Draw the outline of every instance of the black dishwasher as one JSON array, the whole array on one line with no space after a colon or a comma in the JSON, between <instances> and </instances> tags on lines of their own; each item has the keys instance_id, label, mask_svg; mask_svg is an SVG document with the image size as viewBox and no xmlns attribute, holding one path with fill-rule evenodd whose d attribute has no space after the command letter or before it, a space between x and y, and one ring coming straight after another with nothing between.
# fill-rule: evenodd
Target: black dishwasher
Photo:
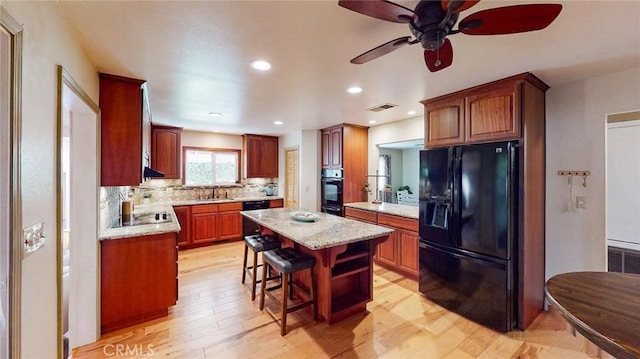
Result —
<instances>
[{"instance_id":1,"label":"black dishwasher","mask_svg":"<svg viewBox=\"0 0 640 359\"><path fill-rule=\"evenodd\" d=\"M269 200L257 200L255 201L243 201L243 211L263 209L269 209ZM259 233L259 227L257 223L247 217L243 216L243 236L251 235Z\"/></svg>"}]
</instances>

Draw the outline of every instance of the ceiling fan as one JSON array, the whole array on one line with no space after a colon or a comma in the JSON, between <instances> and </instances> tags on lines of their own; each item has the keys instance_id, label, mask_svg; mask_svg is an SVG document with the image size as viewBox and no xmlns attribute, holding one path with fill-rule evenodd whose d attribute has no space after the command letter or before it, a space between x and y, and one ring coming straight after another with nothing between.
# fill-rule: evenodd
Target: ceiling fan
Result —
<instances>
[{"instance_id":1,"label":"ceiling fan","mask_svg":"<svg viewBox=\"0 0 640 359\"><path fill-rule=\"evenodd\" d=\"M518 33L544 29L555 20L563 6L559 4L529 4L508 6L484 10L471 14L460 21L456 30L453 29L461 12L475 5L481 0L423 0L419 2L414 10L386 0L339 0L339 5L350 10L379 19L392 22L408 24L414 39L410 36L397 38L368 51L352 59L350 63L363 64L404 46L420 43L424 49L424 57L427 68L432 72L441 70L451 65L453 60L453 48L447 36L459 33L470 35L494 35Z\"/></svg>"}]
</instances>

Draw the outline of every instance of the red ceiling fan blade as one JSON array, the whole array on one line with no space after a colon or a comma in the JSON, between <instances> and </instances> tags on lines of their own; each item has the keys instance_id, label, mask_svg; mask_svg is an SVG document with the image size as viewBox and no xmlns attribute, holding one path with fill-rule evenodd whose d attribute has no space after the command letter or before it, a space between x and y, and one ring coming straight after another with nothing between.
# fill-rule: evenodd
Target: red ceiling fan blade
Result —
<instances>
[{"instance_id":1,"label":"red ceiling fan blade","mask_svg":"<svg viewBox=\"0 0 640 359\"><path fill-rule=\"evenodd\" d=\"M453 13L458 13L462 11L466 10L478 3L481 0L442 0L441 3L442 8L444 11L448 11L450 6L451 7L450 11Z\"/></svg>"},{"instance_id":2,"label":"red ceiling fan blade","mask_svg":"<svg viewBox=\"0 0 640 359\"><path fill-rule=\"evenodd\" d=\"M352 59L350 62L354 64L362 64L377 58L388 53L397 49L400 47L410 43L410 36L395 39L388 42L366 52Z\"/></svg>"},{"instance_id":3,"label":"red ceiling fan blade","mask_svg":"<svg viewBox=\"0 0 640 359\"><path fill-rule=\"evenodd\" d=\"M408 23L417 20L417 16L412 10L389 1L381 0L377 0L373 1L369 0L341 0L337 3L343 7L362 14L383 20L399 23Z\"/></svg>"},{"instance_id":4,"label":"red ceiling fan blade","mask_svg":"<svg viewBox=\"0 0 640 359\"><path fill-rule=\"evenodd\" d=\"M562 9L562 5L558 4L530 4L526 5L518 5L484 10L470 15L463 19L459 24L460 32L470 35L494 35L518 33L539 30L543 29L553 22Z\"/></svg>"},{"instance_id":5,"label":"red ceiling fan blade","mask_svg":"<svg viewBox=\"0 0 640 359\"><path fill-rule=\"evenodd\" d=\"M439 49L435 50L424 50L424 57L426 65L430 72L435 72L444 69L452 64L453 56L453 49L449 39L445 39L444 43Z\"/></svg>"}]
</instances>

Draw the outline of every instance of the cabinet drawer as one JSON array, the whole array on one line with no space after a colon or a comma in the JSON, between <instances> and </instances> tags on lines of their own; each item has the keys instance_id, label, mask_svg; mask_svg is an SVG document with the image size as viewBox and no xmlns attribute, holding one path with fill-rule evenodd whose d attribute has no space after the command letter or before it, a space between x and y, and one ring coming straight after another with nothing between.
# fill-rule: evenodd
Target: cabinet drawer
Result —
<instances>
[{"instance_id":1,"label":"cabinet drawer","mask_svg":"<svg viewBox=\"0 0 640 359\"><path fill-rule=\"evenodd\" d=\"M361 220L372 223L377 223L377 219L378 215L376 212L358 209L353 208L349 207L345 207L345 217L351 217L355 219Z\"/></svg>"},{"instance_id":2,"label":"cabinet drawer","mask_svg":"<svg viewBox=\"0 0 640 359\"><path fill-rule=\"evenodd\" d=\"M283 206L283 201L282 199L278 199L276 200L272 200L268 201L270 202L269 208L282 208Z\"/></svg>"},{"instance_id":3,"label":"cabinet drawer","mask_svg":"<svg viewBox=\"0 0 640 359\"><path fill-rule=\"evenodd\" d=\"M192 206L192 214L218 212L219 205L217 204L207 204L205 205L196 205Z\"/></svg>"},{"instance_id":4,"label":"cabinet drawer","mask_svg":"<svg viewBox=\"0 0 640 359\"><path fill-rule=\"evenodd\" d=\"M378 224L391 226L408 230L416 232L418 231L418 220L409 218L392 215L382 214L378 214Z\"/></svg>"},{"instance_id":5,"label":"cabinet drawer","mask_svg":"<svg viewBox=\"0 0 640 359\"><path fill-rule=\"evenodd\" d=\"M219 206L219 211L238 211L242 210L242 202L233 202L229 203L221 203L217 206Z\"/></svg>"}]
</instances>

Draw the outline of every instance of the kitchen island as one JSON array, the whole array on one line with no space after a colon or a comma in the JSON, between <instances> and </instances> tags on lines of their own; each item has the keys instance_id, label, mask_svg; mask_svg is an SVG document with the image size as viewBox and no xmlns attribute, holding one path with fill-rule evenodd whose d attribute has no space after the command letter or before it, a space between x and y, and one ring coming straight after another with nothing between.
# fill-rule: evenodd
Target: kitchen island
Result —
<instances>
[{"instance_id":1,"label":"kitchen island","mask_svg":"<svg viewBox=\"0 0 640 359\"><path fill-rule=\"evenodd\" d=\"M305 222L294 220L291 214L302 211L289 208L276 208L241 212L242 215L256 222L261 228L263 233L272 233L281 241L284 247L293 247L316 258L315 272L317 287L318 315L330 324L352 315L366 310L366 304L372 300L373 280L373 256L379 243L384 242L394 230L378 226L323 213L311 213L314 221ZM310 282L309 273L296 273L295 279L307 288Z\"/></svg>"}]
</instances>

